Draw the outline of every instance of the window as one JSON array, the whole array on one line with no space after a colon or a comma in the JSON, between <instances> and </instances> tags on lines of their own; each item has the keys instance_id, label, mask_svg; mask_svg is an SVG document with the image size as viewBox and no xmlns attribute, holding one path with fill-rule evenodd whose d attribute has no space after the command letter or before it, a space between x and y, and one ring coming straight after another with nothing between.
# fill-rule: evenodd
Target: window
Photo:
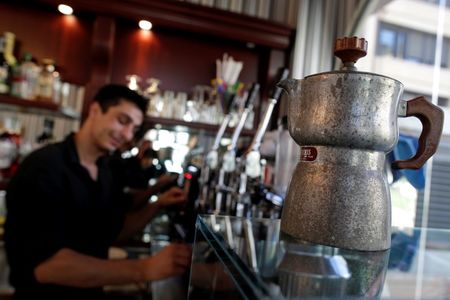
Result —
<instances>
[{"instance_id":1,"label":"window","mask_svg":"<svg viewBox=\"0 0 450 300\"><path fill-rule=\"evenodd\" d=\"M439 5L440 1L441 0L422 0L420 1L431 3L437 5ZM446 0L445 6L448 7L450 7L450 1L448 0Z\"/></svg>"},{"instance_id":2,"label":"window","mask_svg":"<svg viewBox=\"0 0 450 300\"><path fill-rule=\"evenodd\" d=\"M421 56L422 58L422 62L426 63L431 65L434 64L435 55L436 47L436 37L430 34L427 34L422 36L422 46L421 44L422 52Z\"/></svg>"},{"instance_id":3,"label":"window","mask_svg":"<svg viewBox=\"0 0 450 300\"><path fill-rule=\"evenodd\" d=\"M420 33L416 32L409 32L409 34L407 35L405 51L403 55L403 57L407 60L413 61L416 62L422 62L422 55L423 57L422 51L423 47L422 46L422 37Z\"/></svg>"},{"instance_id":4,"label":"window","mask_svg":"<svg viewBox=\"0 0 450 300\"><path fill-rule=\"evenodd\" d=\"M442 55L441 66L444 68L450 68L450 39L446 39L443 44Z\"/></svg>"},{"instance_id":5,"label":"window","mask_svg":"<svg viewBox=\"0 0 450 300\"><path fill-rule=\"evenodd\" d=\"M388 55L410 61L426 64L433 65L435 56L436 46L436 36L432 34L381 22L379 28L378 38L377 55L381 56ZM442 68L449 68L450 64L450 38L444 38L442 53L441 64Z\"/></svg>"},{"instance_id":6,"label":"window","mask_svg":"<svg viewBox=\"0 0 450 300\"><path fill-rule=\"evenodd\" d=\"M450 103L449 98L447 98L439 97L438 100L438 105L444 107L448 107L450 106L449 103Z\"/></svg>"},{"instance_id":7,"label":"window","mask_svg":"<svg viewBox=\"0 0 450 300\"><path fill-rule=\"evenodd\" d=\"M389 55L396 56L396 38L397 32L389 28L384 27L380 29L380 31L378 43L378 54L383 55Z\"/></svg>"}]
</instances>

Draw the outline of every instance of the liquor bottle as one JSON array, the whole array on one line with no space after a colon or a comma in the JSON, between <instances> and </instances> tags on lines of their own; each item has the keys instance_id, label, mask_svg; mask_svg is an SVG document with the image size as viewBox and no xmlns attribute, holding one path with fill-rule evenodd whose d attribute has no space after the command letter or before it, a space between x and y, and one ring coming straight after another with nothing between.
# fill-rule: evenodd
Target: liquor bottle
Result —
<instances>
[{"instance_id":1,"label":"liquor bottle","mask_svg":"<svg viewBox=\"0 0 450 300\"><path fill-rule=\"evenodd\" d=\"M5 38L2 36L0 36L0 94L9 94L10 88L9 83L9 79L10 67L5 59L4 51L5 47Z\"/></svg>"},{"instance_id":2,"label":"liquor bottle","mask_svg":"<svg viewBox=\"0 0 450 300\"><path fill-rule=\"evenodd\" d=\"M17 65L17 61L14 55L14 50L15 36L13 33L9 32L4 32L5 41L4 54L4 58L11 67L13 67Z\"/></svg>"},{"instance_id":3,"label":"liquor bottle","mask_svg":"<svg viewBox=\"0 0 450 300\"><path fill-rule=\"evenodd\" d=\"M40 72L40 68L33 60L31 53L25 53L23 60L18 69L19 70L21 79L19 89L19 96L25 99L32 100L36 98L38 91L38 81Z\"/></svg>"},{"instance_id":4,"label":"liquor bottle","mask_svg":"<svg viewBox=\"0 0 450 300\"><path fill-rule=\"evenodd\" d=\"M15 96L20 96L19 94L18 83L20 83L21 79L18 68L16 59L14 55L15 34L8 32L4 32L5 43L4 46L4 58L8 66L8 77L9 93ZM15 91L14 89L15 86Z\"/></svg>"},{"instance_id":5,"label":"liquor bottle","mask_svg":"<svg viewBox=\"0 0 450 300\"><path fill-rule=\"evenodd\" d=\"M43 66L38 80L39 88L39 100L50 101L52 101L53 97L54 78L53 73L55 72L55 68L54 61L51 59L47 59L47 58L42 60L42 64Z\"/></svg>"}]
</instances>

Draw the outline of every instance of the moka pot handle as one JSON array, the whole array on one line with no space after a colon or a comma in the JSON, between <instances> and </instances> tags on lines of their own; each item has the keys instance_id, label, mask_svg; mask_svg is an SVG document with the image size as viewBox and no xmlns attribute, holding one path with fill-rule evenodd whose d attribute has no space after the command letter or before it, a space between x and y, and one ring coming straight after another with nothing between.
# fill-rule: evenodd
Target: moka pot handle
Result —
<instances>
[{"instance_id":1,"label":"moka pot handle","mask_svg":"<svg viewBox=\"0 0 450 300\"><path fill-rule=\"evenodd\" d=\"M422 124L422 132L419 139L419 143L417 152L414 157L404 160L394 161L392 164L392 168L397 169L420 169L426 162L437 150L442 133L444 120L444 113L442 109L428 101L422 96L421 96L408 101L404 101L401 105L406 105L406 113L401 117L408 117L413 116L418 118ZM401 107L399 111L403 111Z\"/></svg>"}]
</instances>

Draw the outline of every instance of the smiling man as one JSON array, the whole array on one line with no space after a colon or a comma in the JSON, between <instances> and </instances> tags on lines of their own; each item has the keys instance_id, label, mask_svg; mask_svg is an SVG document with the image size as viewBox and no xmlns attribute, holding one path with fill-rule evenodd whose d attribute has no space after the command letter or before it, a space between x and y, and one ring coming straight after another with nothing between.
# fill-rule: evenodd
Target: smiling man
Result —
<instances>
[{"instance_id":1,"label":"smiling man","mask_svg":"<svg viewBox=\"0 0 450 300\"><path fill-rule=\"evenodd\" d=\"M160 195L155 203L144 202L154 190L128 195L124 193L124 183L117 171L109 154L132 140L143 121L147 105L146 99L123 85L107 85L98 92L91 104L87 118L78 132L70 135L63 141L37 150L25 159L7 189L7 220L5 226L5 243L10 269L10 282L15 288L15 299L93 299L103 299L102 286L109 285L150 281L181 274L189 267L191 251L187 245L171 244L153 257L136 260L107 260L108 249L115 240L128 237L144 227L161 207L186 202L186 196L180 188L172 188ZM133 201L146 204L137 206Z\"/></svg>"}]
</instances>

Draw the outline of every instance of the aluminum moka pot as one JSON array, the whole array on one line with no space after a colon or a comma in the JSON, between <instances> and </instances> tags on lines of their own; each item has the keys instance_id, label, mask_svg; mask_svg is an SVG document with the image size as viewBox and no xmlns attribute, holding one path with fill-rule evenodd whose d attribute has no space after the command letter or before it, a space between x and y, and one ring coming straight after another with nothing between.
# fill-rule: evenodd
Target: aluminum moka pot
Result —
<instances>
[{"instance_id":1,"label":"aluminum moka pot","mask_svg":"<svg viewBox=\"0 0 450 300\"><path fill-rule=\"evenodd\" d=\"M282 81L278 84L288 93L289 99L288 126L290 134L300 147L300 157L289 186L281 218L281 233L284 238L361 251L378 251L390 248L391 216L390 194L384 170L386 154L392 150L398 141L399 132L397 118L415 116L421 121L423 127L416 156L404 161L395 161L392 166L398 169L418 169L436 152L442 131L444 114L442 110L422 97L406 101L400 100L403 90L402 83L392 78L377 74L357 71L354 65L358 59L366 55L367 41L356 37L345 37L336 41L334 54L344 62L341 70L310 75L301 80L290 79Z\"/></svg>"}]
</instances>

